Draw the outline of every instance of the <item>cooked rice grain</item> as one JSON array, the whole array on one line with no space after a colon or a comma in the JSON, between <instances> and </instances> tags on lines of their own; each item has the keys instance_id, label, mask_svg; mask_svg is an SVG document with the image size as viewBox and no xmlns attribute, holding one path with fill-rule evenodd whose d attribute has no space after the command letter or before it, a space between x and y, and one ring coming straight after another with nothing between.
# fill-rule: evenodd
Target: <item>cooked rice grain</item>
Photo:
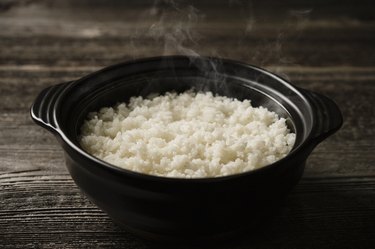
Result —
<instances>
[{"instance_id":1,"label":"cooked rice grain","mask_svg":"<svg viewBox=\"0 0 375 249\"><path fill-rule=\"evenodd\" d=\"M170 93L150 99L139 97L131 97L129 104L121 103L113 107L106 107L89 114L81 129L81 146L89 153L107 162L122 168L147 174L170 177L189 178L198 178L222 176L240 173L256 169L272 163L286 156L293 147L295 140L295 134L290 132L284 118L279 118L277 114L262 107L252 107L249 100L239 100L221 96L214 96L211 92L199 93L189 91L181 94Z\"/></svg>"}]
</instances>

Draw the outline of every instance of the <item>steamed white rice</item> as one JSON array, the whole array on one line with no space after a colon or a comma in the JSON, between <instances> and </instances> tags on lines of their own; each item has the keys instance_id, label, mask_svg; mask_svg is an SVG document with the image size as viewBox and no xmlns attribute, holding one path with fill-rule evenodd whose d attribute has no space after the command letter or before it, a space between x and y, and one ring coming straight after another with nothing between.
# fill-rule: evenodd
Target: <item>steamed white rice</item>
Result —
<instances>
[{"instance_id":1,"label":"steamed white rice","mask_svg":"<svg viewBox=\"0 0 375 249\"><path fill-rule=\"evenodd\" d=\"M113 107L106 107L89 114L81 129L81 146L89 153L107 162L122 168L153 175L186 178L198 178L224 176L253 170L272 163L286 156L292 148L295 141L295 134L288 130L285 118L279 118L277 114L262 107L252 107L249 100L239 100L221 96L214 96L211 92L199 93L190 91L180 94L170 93L152 98L132 97L128 104L120 103Z\"/></svg>"}]
</instances>

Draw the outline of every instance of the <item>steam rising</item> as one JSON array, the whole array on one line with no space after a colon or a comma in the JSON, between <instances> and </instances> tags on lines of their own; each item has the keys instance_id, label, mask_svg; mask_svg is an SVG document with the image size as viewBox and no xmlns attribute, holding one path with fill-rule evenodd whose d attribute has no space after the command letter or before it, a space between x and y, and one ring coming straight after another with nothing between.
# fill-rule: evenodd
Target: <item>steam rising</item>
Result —
<instances>
[{"instance_id":1,"label":"steam rising","mask_svg":"<svg viewBox=\"0 0 375 249\"><path fill-rule=\"evenodd\" d=\"M162 55L184 55L190 57L190 63L196 66L204 76L204 84L199 84L203 88L198 90L203 90L207 85L208 81L214 82L214 88L219 89L225 89L225 78L218 72L221 65L220 61L216 60L208 60L202 59L201 55L198 51L200 40L203 36L198 31L198 25L204 22L205 16L199 9L192 5L179 1L164 0L164 1L157 0L150 9L145 13L157 20L148 27L143 35L148 38L157 45L161 45L161 51Z\"/></svg>"},{"instance_id":2,"label":"steam rising","mask_svg":"<svg viewBox=\"0 0 375 249\"><path fill-rule=\"evenodd\" d=\"M162 55L177 55L175 54L194 56L200 56L193 48L198 45L198 43L200 36L196 29L196 25L204 19L204 15L196 8L192 5L184 4L180 1L164 0L156 0L150 9L146 10L141 17L143 19L152 19L153 21L148 28L142 31L136 30L136 34L134 38L139 38L136 36L141 36L149 38L158 48L162 47L162 51L160 51Z\"/></svg>"},{"instance_id":3,"label":"steam rising","mask_svg":"<svg viewBox=\"0 0 375 249\"><path fill-rule=\"evenodd\" d=\"M292 57L284 51L284 43L296 41L305 27L312 9L294 9L284 12L284 17L280 17L280 25L273 27L268 26L262 19L262 15L257 13L257 9L251 1L237 0L228 0L227 5L234 17L231 21L239 25L230 24L230 26L221 25L220 21L226 20L228 16L219 20L219 24L207 25L211 20L207 20L216 14L211 8L202 10L186 1L176 0L156 0L140 17L142 23L146 23L147 27L136 27L132 41L132 46L135 52L139 47L138 41L148 42L153 48L152 55L182 55L193 56L192 62L204 71L215 77L219 81L223 80L217 72L221 63L210 61L200 60L199 56L227 57L263 67L272 65L275 72L287 77L281 70L282 66L296 64ZM230 37L222 37L229 42L220 43L219 37L226 33ZM233 31L227 29L235 27Z\"/></svg>"}]
</instances>

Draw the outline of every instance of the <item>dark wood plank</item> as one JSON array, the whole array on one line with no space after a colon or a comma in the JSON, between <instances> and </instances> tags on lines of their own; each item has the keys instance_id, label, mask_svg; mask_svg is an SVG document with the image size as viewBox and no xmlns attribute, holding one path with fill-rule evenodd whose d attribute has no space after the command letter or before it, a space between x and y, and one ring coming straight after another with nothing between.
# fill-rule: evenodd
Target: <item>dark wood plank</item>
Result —
<instances>
[{"instance_id":1,"label":"dark wood plank","mask_svg":"<svg viewBox=\"0 0 375 249\"><path fill-rule=\"evenodd\" d=\"M288 4L256 4L248 6L241 1L215 3L210 1L202 6L197 18L193 18L186 5L178 11L172 8L167 10L160 8L156 11L153 4L145 3L130 7L117 1L113 5L95 4L79 1L66 4L47 4L42 1L35 4L17 6L0 16L0 47L8 48L0 51L0 64L20 65L25 64L60 65L80 66L85 65L107 65L127 59L167 54L194 54L218 56L247 61L260 66L271 64L282 65L331 66L335 65L370 66L375 64L374 56L368 56L375 53L375 25L372 18L366 18L371 3L367 1L354 6L348 2L318 3L302 3L292 2Z\"/></svg>"},{"instance_id":2,"label":"dark wood plank","mask_svg":"<svg viewBox=\"0 0 375 249\"><path fill-rule=\"evenodd\" d=\"M298 86L325 94L335 100L342 110L345 121L341 130L318 146L309 158L303 179L290 195L273 223L254 234L249 234L247 240L223 248L373 248L375 244L375 155L375 110L372 105L375 101L375 34L375 19L373 13L373 0L364 0L355 4L351 1L270 1L228 1L224 0L188 1L199 10L193 13L189 6L179 3L178 10L169 3L161 7L162 1L73 0L61 1L44 1L34 0L20 1L6 0L0 2L0 248L151 248L155 247L135 237L117 225L82 194L72 180L64 165L63 152L53 136L30 121L28 108L40 90L52 84L75 79L108 65L129 59L166 54L193 54L221 56L262 66L288 79ZM177 41L166 46L165 37L171 34ZM153 23L159 25L159 32L151 32Z\"/></svg>"},{"instance_id":3,"label":"dark wood plank","mask_svg":"<svg viewBox=\"0 0 375 249\"><path fill-rule=\"evenodd\" d=\"M0 209L0 245L6 245L10 248L41 247L46 248L92 248L93 244L101 248L150 248L150 245L138 239L113 223L106 214L99 210L82 195L68 175L55 173L48 175L39 171L24 172L4 174L0 176L0 199L5 208ZM314 179L304 179L290 195L281 212L265 230L261 230L254 235L249 234L250 239L236 243L229 248L340 248L370 248L375 242L373 231L375 224L375 178L337 178L324 180Z\"/></svg>"},{"instance_id":4,"label":"dark wood plank","mask_svg":"<svg viewBox=\"0 0 375 249\"><path fill-rule=\"evenodd\" d=\"M374 29L344 30L327 30L325 35L320 29L307 32L298 38L290 37L286 34L271 30L267 33L262 32L256 32L248 37L240 38L240 34L232 36L230 28L217 35L213 34L203 38L195 44L188 41L184 44L173 44L165 45L165 40L158 40L142 36L133 38L129 37L107 36L95 38L85 38L45 36L8 38L0 36L0 47L8 48L0 51L0 64L21 65L41 65L74 66L103 66L135 58L174 54L216 56L244 61L261 66L273 65L332 66L371 66L375 64L374 56L369 56L375 53L374 45L375 41ZM128 34L132 31L126 30Z\"/></svg>"}]
</instances>

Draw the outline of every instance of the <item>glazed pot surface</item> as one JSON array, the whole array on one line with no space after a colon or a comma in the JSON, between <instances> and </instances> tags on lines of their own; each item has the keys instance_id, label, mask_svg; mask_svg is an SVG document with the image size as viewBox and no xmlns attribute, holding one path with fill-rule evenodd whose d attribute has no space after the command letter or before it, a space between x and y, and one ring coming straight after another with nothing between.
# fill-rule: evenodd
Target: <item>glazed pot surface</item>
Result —
<instances>
[{"instance_id":1,"label":"glazed pot surface","mask_svg":"<svg viewBox=\"0 0 375 249\"><path fill-rule=\"evenodd\" d=\"M194 238L199 241L228 237L244 229L256 229L276 212L289 191L296 185L302 174L307 157L318 143L339 129L342 123L341 113L333 101L321 95L297 88L280 78L261 69L234 61L211 58L173 56L151 58L119 64L89 75L74 82L57 85L43 91L36 100L31 110L33 119L39 124L53 132L57 137L65 151L67 167L76 183L88 197L115 220L137 234L148 238L168 241ZM290 129L296 133L296 142L289 155L273 164L256 170L235 175L213 178L191 179L178 179L147 175L119 168L102 161L86 153L79 145L80 128L88 112L95 111L104 106L110 106L120 102L126 102L131 96L146 96L152 93L162 94L168 91L183 92L190 89L197 91L207 91L239 99L250 99L253 106L263 106L285 118Z\"/></svg>"}]
</instances>

